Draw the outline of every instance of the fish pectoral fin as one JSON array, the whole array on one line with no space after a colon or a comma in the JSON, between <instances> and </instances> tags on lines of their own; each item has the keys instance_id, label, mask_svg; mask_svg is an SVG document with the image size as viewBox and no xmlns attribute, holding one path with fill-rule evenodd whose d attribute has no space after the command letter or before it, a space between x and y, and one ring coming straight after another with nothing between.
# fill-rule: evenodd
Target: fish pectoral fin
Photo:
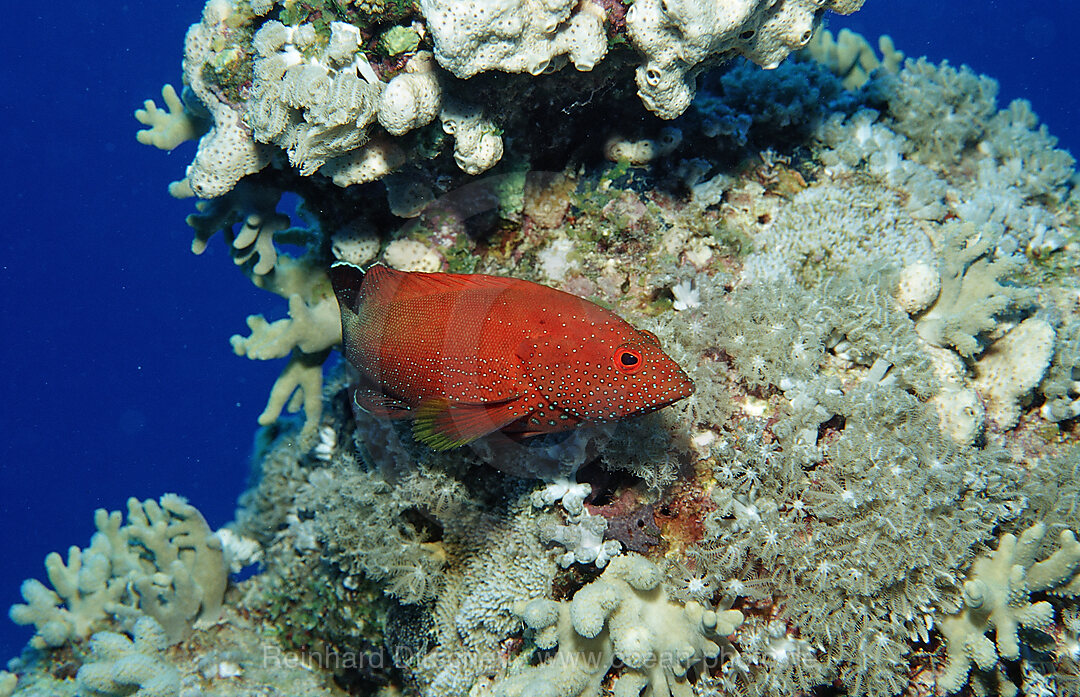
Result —
<instances>
[{"instance_id":1,"label":"fish pectoral fin","mask_svg":"<svg viewBox=\"0 0 1080 697\"><path fill-rule=\"evenodd\" d=\"M417 440L436 450L446 450L462 446L476 439L500 429L523 416L526 401L523 396L516 396L509 399L496 402L476 403L453 402L444 398L425 399L412 413L415 417L413 433Z\"/></svg>"},{"instance_id":2,"label":"fish pectoral fin","mask_svg":"<svg viewBox=\"0 0 1080 697\"><path fill-rule=\"evenodd\" d=\"M412 417L413 413L408 404L403 401L373 389L361 387L357 387L353 393L354 407L377 418L388 419L399 419Z\"/></svg>"}]
</instances>

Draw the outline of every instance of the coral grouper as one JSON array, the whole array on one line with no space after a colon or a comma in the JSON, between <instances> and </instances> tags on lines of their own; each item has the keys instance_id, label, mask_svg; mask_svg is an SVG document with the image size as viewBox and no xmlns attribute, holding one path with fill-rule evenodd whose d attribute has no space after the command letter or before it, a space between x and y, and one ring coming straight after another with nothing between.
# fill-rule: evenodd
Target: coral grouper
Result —
<instances>
[{"instance_id":1,"label":"coral grouper","mask_svg":"<svg viewBox=\"0 0 1080 697\"><path fill-rule=\"evenodd\" d=\"M355 406L380 418L414 418L415 437L435 449L452 449L497 430L521 437L572 429L585 422L605 422L652 411L690 395L695 386L680 367L662 350L654 334L636 329L609 310L567 293L519 279L481 275L400 272L378 264L366 272L341 262L332 268L331 277L341 310L344 352L348 361L360 371L362 381L355 391Z\"/></svg>"}]
</instances>

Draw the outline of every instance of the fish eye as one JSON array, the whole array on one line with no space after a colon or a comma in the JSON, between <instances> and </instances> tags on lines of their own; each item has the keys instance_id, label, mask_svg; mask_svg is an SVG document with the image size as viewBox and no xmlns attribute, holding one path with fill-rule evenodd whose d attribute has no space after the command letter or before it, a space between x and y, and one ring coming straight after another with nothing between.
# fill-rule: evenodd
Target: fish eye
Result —
<instances>
[{"instance_id":1,"label":"fish eye","mask_svg":"<svg viewBox=\"0 0 1080 697\"><path fill-rule=\"evenodd\" d=\"M623 372L628 373L635 373L643 364L643 360L641 352L635 349L621 346L615 350L614 356L616 367Z\"/></svg>"}]
</instances>

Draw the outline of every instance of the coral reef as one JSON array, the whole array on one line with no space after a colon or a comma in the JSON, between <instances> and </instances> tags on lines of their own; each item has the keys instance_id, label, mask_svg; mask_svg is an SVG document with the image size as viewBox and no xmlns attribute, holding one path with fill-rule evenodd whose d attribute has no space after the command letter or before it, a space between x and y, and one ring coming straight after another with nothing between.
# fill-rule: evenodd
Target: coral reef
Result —
<instances>
[{"instance_id":1,"label":"coral reef","mask_svg":"<svg viewBox=\"0 0 1080 697\"><path fill-rule=\"evenodd\" d=\"M163 88L164 111L149 100L135 116L150 128L140 132L139 140L167 150L198 138L197 153L184 178L170 186L174 196L230 197L245 176L282 166L280 152L302 176L321 174L343 188L381 179L411 162L431 159L443 149L443 136L425 127L437 118L444 134L454 137L453 160L461 170L474 176L493 167L505 154L502 133L513 124L493 120L476 95L454 79L494 73L541 73L557 71L567 59L580 71L590 71L605 58L611 44L633 45L645 58L636 76L646 105L668 119L687 108L699 67L734 48L770 66L807 41L818 2L787 3L782 13L770 13L766 1L743 8L721 6L708 10L638 6L629 12L617 3L513 3L505 8L480 0L473 2L426 0L420 3L330 4L210 1L186 37L184 60L185 100L170 86ZM255 275L266 275L275 263L274 241L289 223L270 206L234 206L245 227L229 234L240 264L256 258ZM290 396L317 422L317 407L310 395L318 386L311 369L313 351L302 351L286 369L260 422L274 420ZM678 141L667 134L661 141L611 139L613 157L639 162L670 153ZM493 77L485 101L494 105L513 98L521 84ZM690 62L674 61L667 38L684 36ZM629 70L625 65L604 71L591 89L593 93ZM860 3L848 1L828 3L835 11L852 12ZM656 80L671 83L678 96L658 94ZM227 218L217 229L229 229L236 221ZM375 36L379 22L395 22Z\"/></svg>"},{"instance_id":2,"label":"coral reef","mask_svg":"<svg viewBox=\"0 0 1080 697\"><path fill-rule=\"evenodd\" d=\"M130 504L128 519L101 511L91 545L45 562L52 588L29 580L11 618L36 629L31 646L0 675L0 694L91 694L496 695L791 695L1074 694L1080 682L1077 609L1080 376L1080 208L1073 163L1023 101L999 107L992 78L904 54L849 33L809 37L821 10L852 11L858 2L576 2L212 0L188 36L183 91L140 111L141 140L168 150L200 138L194 162L172 192L203 197L189 221L198 253L220 232L234 261L253 283L285 299L288 316L248 318L249 334L232 337L234 352L255 359L289 359L260 420L251 482L228 529L215 533L178 497ZM548 284L603 305L654 336L695 383L694 395L647 417L524 440L497 435L442 453L417 443L407 425L351 409L357 375L335 355L342 329L326 271L338 259L405 269L506 275ZM229 584L227 573L257 559L257 573Z\"/></svg>"}]
</instances>

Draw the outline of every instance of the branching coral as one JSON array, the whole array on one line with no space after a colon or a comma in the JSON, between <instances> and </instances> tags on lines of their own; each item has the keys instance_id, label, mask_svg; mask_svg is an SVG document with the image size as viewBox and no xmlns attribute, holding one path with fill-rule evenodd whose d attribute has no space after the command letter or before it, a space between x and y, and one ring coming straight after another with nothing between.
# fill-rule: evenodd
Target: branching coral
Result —
<instances>
[{"instance_id":1,"label":"branching coral","mask_svg":"<svg viewBox=\"0 0 1080 697\"><path fill-rule=\"evenodd\" d=\"M867 39L861 35L846 28L834 36L832 32L824 29L816 31L810 42L803 50L801 55L805 55L824 65L832 72L842 79L845 88L850 90L860 88L869 80L872 73L879 69L894 74L898 72L904 59L904 53L896 49L891 37L884 35L878 38L879 57Z\"/></svg>"},{"instance_id":2,"label":"branching coral","mask_svg":"<svg viewBox=\"0 0 1080 697\"><path fill-rule=\"evenodd\" d=\"M9 616L18 624L34 624L38 632L31 643L41 648L61 646L69 641L85 638L110 616L126 627L142 616L151 616L162 625L170 643L184 639L195 623L215 620L220 610L228 576L220 539L214 535L198 511L179 496L167 494L158 501L129 499L127 525L123 524L122 513L97 510L95 516L96 532L88 549L70 548L66 565L56 552L47 556L46 567L53 591L34 579L23 583L22 593L26 603L12 606Z\"/></svg>"},{"instance_id":3,"label":"branching coral","mask_svg":"<svg viewBox=\"0 0 1080 697\"><path fill-rule=\"evenodd\" d=\"M236 354L259 360L275 359L290 356L289 362L273 386L266 408L259 417L259 424L265 425L276 421L285 407L292 413L304 407L305 425L301 438L311 439L318 426L322 408L322 368L330 349L341 341L340 313L325 271L313 258L314 254L310 252L299 258L282 255L271 272L253 277L256 284L289 300L289 318L269 322L260 315L248 316L247 323L251 333L246 337L235 335L229 339Z\"/></svg>"},{"instance_id":4,"label":"branching coral","mask_svg":"<svg viewBox=\"0 0 1080 697\"><path fill-rule=\"evenodd\" d=\"M54 591L32 578L22 584L20 591L25 604L12 605L9 613L12 621L18 624L34 624L37 632L31 643L39 648L62 646L70 640L85 638L107 615L106 609L118 601L123 591L122 583L110 577L110 565L105 549L92 547L84 551L76 547L70 548L66 564L59 554L53 553L46 558L45 564L48 577Z\"/></svg>"},{"instance_id":5,"label":"branching coral","mask_svg":"<svg viewBox=\"0 0 1080 697\"><path fill-rule=\"evenodd\" d=\"M960 612L942 620L938 625L947 643L948 661L938 682L944 691L951 693L961 689L973 665L984 671L992 670L1000 659L1015 660L1020 657L1019 628L1049 631L1053 621L1053 608L1048 601L1030 602L1028 594L1041 591L1078 593L1067 585L1078 585L1076 572L1080 564L1080 545L1071 531L1062 530L1059 540L1059 549L1047 558L1037 562L1035 556L1046 530L1045 525L1037 524L1022 532L1019 538L1012 534L1001 535L997 548L989 557L983 556L976 560L963 587L963 607ZM992 642L984 634L993 627L996 641Z\"/></svg>"},{"instance_id":6,"label":"branching coral","mask_svg":"<svg viewBox=\"0 0 1080 697\"><path fill-rule=\"evenodd\" d=\"M195 140L201 136L205 128L205 123L188 111L172 84L165 84L162 89L162 98L165 109L159 109L152 100L146 100L143 108L135 112L135 119L150 128L136 132L138 142L156 147L163 150L171 150L186 141Z\"/></svg>"},{"instance_id":7,"label":"branching coral","mask_svg":"<svg viewBox=\"0 0 1080 697\"><path fill-rule=\"evenodd\" d=\"M1005 277L1019 268L1019 259L1007 256L995 257L1001 233L1000 227L950 223L941 231L941 253L943 257L941 288L936 301L918 320L915 330L932 345L953 347L964 358L980 353L983 346L982 337L997 326L999 317L1005 310L1031 302L1032 290L1000 283Z\"/></svg>"},{"instance_id":8,"label":"branching coral","mask_svg":"<svg viewBox=\"0 0 1080 697\"><path fill-rule=\"evenodd\" d=\"M197 212L188 216L186 222L195 232L192 248L193 253L202 255L207 248L210 239L219 231L224 233L235 263L240 266L251 262L251 271L257 275L263 275L273 269L277 259L277 251L274 245L274 236L285 232L289 225L289 218L275 209L281 197L281 190L247 181L237 185L226 195L196 204ZM297 241L295 232L291 241Z\"/></svg>"},{"instance_id":9,"label":"branching coral","mask_svg":"<svg viewBox=\"0 0 1080 697\"><path fill-rule=\"evenodd\" d=\"M290 226L290 218L276 210L281 190L244 180L225 196L199 204L199 213L188 216L187 223L197 232L191 248L197 255L204 252L211 237L221 230L230 244L234 262L245 270L255 285L285 298L289 304L289 318L270 322L260 315L248 316L247 323L251 333L247 336L235 335L229 339L235 353L258 361L290 357L290 361L273 387L268 403L258 420L262 426L277 420L284 408L293 413L303 407L306 425L302 437L309 440L318 426L321 409L322 365L332 347L341 341L340 316L318 244L320 232L317 220L310 220L311 229ZM306 247L305 252L300 258L278 253L275 242Z\"/></svg>"}]
</instances>

